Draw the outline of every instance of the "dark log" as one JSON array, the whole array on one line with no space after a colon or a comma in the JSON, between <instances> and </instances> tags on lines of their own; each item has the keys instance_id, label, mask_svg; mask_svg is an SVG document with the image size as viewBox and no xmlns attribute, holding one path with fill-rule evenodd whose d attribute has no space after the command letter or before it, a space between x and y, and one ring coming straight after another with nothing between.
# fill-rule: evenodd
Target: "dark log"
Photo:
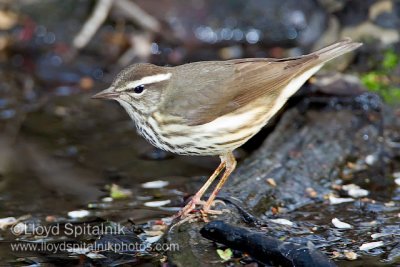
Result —
<instances>
[{"instance_id":1,"label":"dark log","mask_svg":"<svg viewBox=\"0 0 400 267\"><path fill-rule=\"evenodd\" d=\"M240 227L231 226L230 224L220 221L214 221L205 225L200 232L202 236L213 241L224 244L231 248L245 252L261 263L270 266L276 266L289 267L293 266L300 267L332 267L336 265L314 247L296 245L288 242L283 242L278 239L265 236L265 233L258 231L253 231Z\"/></svg>"}]
</instances>

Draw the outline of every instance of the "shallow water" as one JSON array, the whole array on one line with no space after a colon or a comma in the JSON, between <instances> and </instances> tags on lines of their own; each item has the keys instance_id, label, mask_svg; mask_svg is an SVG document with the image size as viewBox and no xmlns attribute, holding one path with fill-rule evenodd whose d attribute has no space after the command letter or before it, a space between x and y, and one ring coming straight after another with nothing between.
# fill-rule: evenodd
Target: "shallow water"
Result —
<instances>
[{"instance_id":1,"label":"shallow water","mask_svg":"<svg viewBox=\"0 0 400 267\"><path fill-rule=\"evenodd\" d=\"M89 99L93 92L84 92L65 96L47 96L44 104L32 111L20 109L13 118L1 120L2 133L0 137L1 155L0 218L31 215L31 220L37 220L42 223L50 216L57 218L67 217L68 210L89 209L97 216L105 220L125 221L129 218L136 223L144 223L148 221L162 218L175 212L176 208L169 211L144 206L144 202L164 200L170 200L178 207L189 192L194 192L197 180L199 184L218 163L218 158L200 157L183 157L165 153L154 148L135 133L134 125L118 104ZM101 199L110 195L107 186L115 184L131 191L133 196L128 199L105 204ZM0 253L0 259L6 261L16 259L6 242L14 238L5 232L6 238ZM162 180L169 184L164 188L156 189L144 189L140 187L143 182ZM6 92L1 98L6 100L11 98ZM31 104L21 103L22 108ZM20 89L13 87L13 92ZM20 123L18 117L22 117Z\"/></svg>"}]
</instances>

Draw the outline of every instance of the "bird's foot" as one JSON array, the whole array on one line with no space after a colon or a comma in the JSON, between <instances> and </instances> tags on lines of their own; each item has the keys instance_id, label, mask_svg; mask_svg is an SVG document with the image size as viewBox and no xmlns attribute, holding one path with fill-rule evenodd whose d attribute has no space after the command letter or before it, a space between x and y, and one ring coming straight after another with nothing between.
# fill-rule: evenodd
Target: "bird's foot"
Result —
<instances>
[{"instance_id":1,"label":"bird's foot","mask_svg":"<svg viewBox=\"0 0 400 267\"><path fill-rule=\"evenodd\" d=\"M224 202L221 200L215 200L210 204L212 205L208 205L208 203L204 203L202 208L200 211L202 215L203 220L206 222L208 222L208 215L221 215L225 212L231 212L227 209L225 209L219 210L211 209L211 207L213 207L218 203L223 205L226 206L225 202Z\"/></svg>"},{"instance_id":2,"label":"bird's foot","mask_svg":"<svg viewBox=\"0 0 400 267\"><path fill-rule=\"evenodd\" d=\"M203 201L199 200L201 199L194 196L187 205L184 206L178 213L178 214L174 217L183 219L187 217L189 217L187 216L191 214L190 213L196 209L196 205L199 205L203 203Z\"/></svg>"},{"instance_id":3,"label":"bird's foot","mask_svg":"<svg viewBox=\"0 0 400 267\"><path fill-rule=\"evenodd\" d=\"M213 207L217 204L221 204L225 206L226 206L226 203L221 200L215 200L209 204L208 202L202 201L201 200L202 207L201 212L205 214L216 215L220 215L225 211L226 211L225 209L220 211L221 210L214 210L210 208Z\"/></svg>"},{"instance_id":4,"label":"bird's foot","mask_svg":"<svg viewBox=\"0 0 400 267\"><path fill-rule=\"evenodd\" d=\"M211 203L212 204L208 206L206 202L196 198L193 198L176 216L176 218L179 218L185 222L188 221L192 221L196 219L197 218L201 218L203 221L208 222L208 215L220 215L224 213L224 212L228 212L230 211L226 209L220 210L214 210L210 207L214 207L216 203L223 204L225 207L226 205L224 202L220 200L216 200ZM196 205L201 205L201 209L196 209ZM191 214L195 211L199 211L199 213Z\"/></svg>"}]
</instances>

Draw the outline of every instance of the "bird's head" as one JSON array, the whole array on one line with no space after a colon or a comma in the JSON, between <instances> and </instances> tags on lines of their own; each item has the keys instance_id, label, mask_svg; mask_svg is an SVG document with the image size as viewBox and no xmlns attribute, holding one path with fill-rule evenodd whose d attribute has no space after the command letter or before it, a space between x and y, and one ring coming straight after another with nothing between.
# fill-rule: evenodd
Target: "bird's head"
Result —
<instances>
[{"instance_id":1,"label":"bird's head","mask_svg":"<svg viewBox=\"0 0 400 267\"><path fill-rule=\"evenodd\" d=\"M162 67L146 63L138 63L130 66L120 72L109 88L102 91L92 97L98 99L110 99L118 101L133 118L137 113L144 114L148 114L154 111L161 99L162 94L168 86L172 75L172 68L166 67Z\"/></svg>"}]
</instances>

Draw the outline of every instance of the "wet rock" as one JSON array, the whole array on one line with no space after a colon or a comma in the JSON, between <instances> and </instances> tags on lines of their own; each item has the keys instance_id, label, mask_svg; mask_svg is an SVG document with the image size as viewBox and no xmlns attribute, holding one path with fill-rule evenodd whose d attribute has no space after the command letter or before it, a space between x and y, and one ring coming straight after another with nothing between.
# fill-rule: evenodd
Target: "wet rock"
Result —
<instances>
[{"instance_id":1,"label":"wet rock","mask_svg":"<svg viewBox=\"0 0 400 267\"><path fill-rule=\"evenodd\" d=\"M400 257L400 245L398 244L394 246L390 252L386 259L387 262L392 263L396 263Z\"/></svg>"},{"instance_id":2,"label":"wet rock","mask_svg":"<svg viewBox=\"0 0 400 267\"><path fill-rule=\"evenodd\" d=\"M179 244L179 251L174 252L172 251L167 252L167 256L170 263L179 267L194 266L209 266L211 262L215 266L225 266L217 254L213 245L206 239L201 237L199 233L201 228L202 228L204 224L195 222L190 224L185 224L171 228L165 237L165 243L175 243Z\"/></svg>"},{"instance_id":3,"label":"wet rock","mask_svg":"<svg viewBox=\"0 0 400 267\"><path fill-rule=\"evenodd\" d=\"M361 84L360 79L356 76L348 74L344 74L337 72L332 73L320 74L316 76L318 78L312 78L311 82L317 92L320 92L328 95L343 96L355 96L359 98L364 95L369 95Z\"/></svg>"},{"instance_id":4,"label":"wet rock","mask_svg":"<svg viewBox=\"0 0 400 267\"><path fill-rule=\"evenodd\" d=\"M228 187L233 195L237 196L252 209L261 212L269 211L267 207L273 207L274 199L279 199L281 203L294 207L307 200L298 194L303 194L308 186L320 193L325 191L319 183L320 179L329 179L335 176L337 165L350 152L353 145L353 139L363 137L359 135L369 124L363 116L359 117L344 110L336 112L327 111L315 113L311 110L306 113L305 117L297 117L295 109L285 115L285 118L264 144L262 149L255 153L237 170L230 182L234 186ZM279 185L273 189L267 185L260 187L258 181L262 181L269 177L274 177ZM364 140L362 146L367 150L376 148L374 143L371 139L368 145ZM290 138L286 136L292 129L296 132L296 138ZM370 136L374 141L378 137L376 132L374 137ZM292 175L286 172L293 172Z\"/></svg>"},{"instance_id":5,"label":"wet rock","mask_svg":"<svg viewBox=\"0 0 400 267\"><path fill-rule=\"evenodd\" d=\"M281 237L294 234L298 228L272 223L268 223L268 219L276 220L276 214L293 211L318 200L318 196L323 196L330 192L329 181L336 179L340 174L340 166L344 165L349 157L363 159L377 150L377 141L380 137L379 124L369 120L369 114L375 114L379 108L367 101L362 105L358 104L357 97L347 97L345 101L333 108L329 106L324 108L310 108L306 111L300 112L295 108L285 113L274 130L268 137L259 149L246 159L232 175L227 186L223 188L220 196L225 200L224 196L229 195L234 196L240 201L234 208L230 207L231 213L226 213L218 218L242 226L257 225L260 220L256 219L249 220L242 216L244 212L239 212L243 207L264 220L262 224L265 229L271 229L271 235ZM169 237L169 242L185 240L185 245L179 256L172 253L170 257L172 263L184 266L182 259L191 257L201 251L207 250L207 256L195 255L204 264L204 257L211 260L209 251L213 247L199 239L198 232L200 223L183 226L187 230L174 231ZM325 239L319 236L316 242L331 243L338 234L333 229L331 239ZM289 240L303 244L307 241L294 237ZM308 194L310 187L316 192L313 197ZM298 222L287 217L287 220L298 226ZM275 183L267 183L272 176ZM340 218L346 221L354 222L344 217ZM367 131L369 139L364 138ZM308 230L303 229L299 232Z\"/></svg>"}]
</instances>

